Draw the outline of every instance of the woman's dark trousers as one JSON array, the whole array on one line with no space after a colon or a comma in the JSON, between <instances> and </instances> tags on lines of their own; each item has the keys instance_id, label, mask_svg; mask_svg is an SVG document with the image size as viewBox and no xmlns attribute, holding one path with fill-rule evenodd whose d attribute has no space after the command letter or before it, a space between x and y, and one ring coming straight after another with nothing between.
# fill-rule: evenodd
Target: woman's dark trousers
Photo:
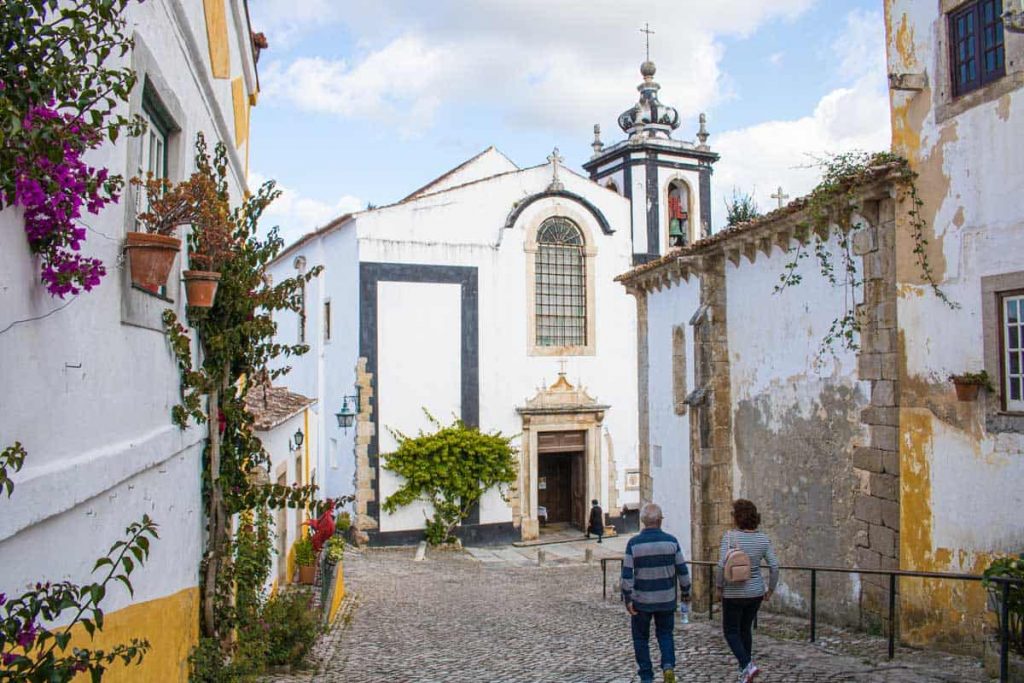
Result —
<instances>
[{"instance_id":1,"label":"woman's dark trousers","mask_svg":"<svg viewBox=\"0 0 1024 683\"><path fill-rule=\"evenodd\" d=\"M724 636L730 648L739 662L740 669L744 669L751 661L752 653L752 627L763 598L722 598L722 619Z\"/></svg>"}]
</instances>

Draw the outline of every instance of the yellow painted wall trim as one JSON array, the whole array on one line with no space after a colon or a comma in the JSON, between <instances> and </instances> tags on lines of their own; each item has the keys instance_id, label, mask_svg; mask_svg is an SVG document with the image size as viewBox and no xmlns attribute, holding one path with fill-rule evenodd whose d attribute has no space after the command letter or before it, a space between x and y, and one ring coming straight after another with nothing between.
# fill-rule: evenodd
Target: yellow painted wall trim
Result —
<instances>
[{"instance_id":1,"label":"yellow painted wall trim","mask_svg":"<svg viewBox=\"0 0 1024 683\"><path fill-rule=\"evenodd\" d=\"M204 7L210 58L211 73L216 78L230 78L230 56L226 13L225 6L225 0L204 0Z\"/></svg>"},{"instance_id":2,"label":"yellow painted wall trim","mask_svg":"<svg viewBox=\"0 0 1024 683\"><path fill-rule=\"evenodd\" d=\"M133 638L144 638L149 640L151 647L140 666L128 666L118 663L110 667L103 679L105 683L188 683L188 656L198 642L200 593L197 585L165 597L131 605L120 610L105 614L104 628L92 641L82 627L73 628L71 647L76 646L107 650L118 644L127 643ZM75 683L84 683L90 679L85 673L74 678Z\"/></svg>"},{"instance_id":3,"label":"yellow painted wall trim","mask_svg":"<svg viewBox=\"0 0 1024 683\"><path fill-rule=\"evenodd\" d=\"M244 90L244 85L242 77L238 77L233 79L231 84L234 116L235 132L235 141L236 147L240 146L247 141L248 137L249 111L249 107Z\"/></svg>"},{"instance_id":4,"label":"yellow painted wall trim","mask_svg":"<svg viewBox=\"0 0 1024 683\"><path fill-rule=\"evenodd\" d=\"M328 624L333 624L345 596L345 590L343 566L342 562L337 563L335 573L335 585L331 604L329 608L328 619Z\"/></svg>"}]
</instances>

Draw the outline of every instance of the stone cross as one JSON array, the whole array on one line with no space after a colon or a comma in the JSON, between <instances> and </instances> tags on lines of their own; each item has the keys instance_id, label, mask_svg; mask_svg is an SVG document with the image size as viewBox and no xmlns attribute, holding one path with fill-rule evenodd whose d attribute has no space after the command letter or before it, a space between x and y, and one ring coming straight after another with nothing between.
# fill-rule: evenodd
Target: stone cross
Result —
<instances>
[{"instance_id":1,"label":"stone cross","mask_svg":"<svg viewBox=\"0 0 1024 683\"><path fill-rule=\"evenodd\" d=\"M778 208L783 208L785 200L789 199L789 195L783 193L783 188L779 185L777 192L769 196L778 201Z\"/></svg>"},{"instance_id":2,"label":"stone cross","mask_svg":"<svg viewBox=\"0 0 1024 683\"><path fill-rule=\"evenodd\" d=\"M558 172L558 166L565 160L559 155L559 151L556 146L546 160L552 165L552 181L549 186L549 190L559 191L565 188L559 179Z\"/></svg>"},{"instance_id":3,"label":"stone cross","mask_svg":"<svg viewBox=\"0 0 1024 683\"><path fill-rule=\"evenodd\" d=\"M646 57L647 61L650 61L650 35L654 34L655 32L649 29L649 23L645 23L645 27L639 32L646 34Z\"/></svg>"}]
</instances>

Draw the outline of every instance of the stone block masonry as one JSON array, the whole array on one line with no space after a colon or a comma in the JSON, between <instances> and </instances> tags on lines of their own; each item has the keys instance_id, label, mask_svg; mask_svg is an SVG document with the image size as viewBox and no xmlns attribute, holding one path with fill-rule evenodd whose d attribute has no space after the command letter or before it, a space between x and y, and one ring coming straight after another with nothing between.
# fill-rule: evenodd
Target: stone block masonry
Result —
<instances>
[{"instance_id":1,"label":"stone block masonry","mask_svg":"<svg viewBox=\"0 0 1024 683\"><path fill-rule=\"evenodd\" d=\"M889 198L878 201L878 222L863 229L854 239L854 253L862 259L864 275L864 300L858 311L861 322L861 346L858 359L858 378L871 383L870 405L861 411L860 420L870 431L870 446L856 449L853 456L854 469L861 474L861 486L856 495L853 514L865 533L858 533L856 540L857 565L864 569L898 569L900 517L899 500L899 460L898 423L899 397L896 300L895 237L895 201ZM864 576L862 583L861 609L866 625L880 625L887 620L889 596L888 581L881 577Z\"/></svg>"},{"instance_id":2,"label":"stone block masonry","mask_svg":"<svg viewBox=\"0 0 1024 683\"><path fill-rule=\"evenodd\" d=\"M356 384L359 394L359 403L356 421L355 453L356 463L356 498L355 502L356 528L364 539L367 531L378 529L378 522L370 512L369 508L371 503L376 503L376 490L375 469L370 465L369 450L375 430L372 412L373 376L367 369L367 358L360 357L356 367Z\"/></svg>"}]
</instances>

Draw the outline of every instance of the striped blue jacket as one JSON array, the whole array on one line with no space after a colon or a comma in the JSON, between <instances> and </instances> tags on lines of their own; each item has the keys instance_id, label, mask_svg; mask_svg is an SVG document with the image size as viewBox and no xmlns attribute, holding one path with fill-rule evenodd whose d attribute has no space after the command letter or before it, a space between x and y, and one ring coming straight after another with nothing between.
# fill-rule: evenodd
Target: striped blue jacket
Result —
<instances>
[{"instance_id":1,"label":"striped blue jacket","mask_svg":"<svg viewBox=\"0 0 1024 683\"><path fill-rule=\"evenodd\" d=\"M672 611L676 608L675 580L678 580L681 595L688 598L691 582L689 572L677 539L659 528L647 528L628 541L622 564L621 585L623 600L639 611L649 612Z\"/></svg>"}]
</instances>

